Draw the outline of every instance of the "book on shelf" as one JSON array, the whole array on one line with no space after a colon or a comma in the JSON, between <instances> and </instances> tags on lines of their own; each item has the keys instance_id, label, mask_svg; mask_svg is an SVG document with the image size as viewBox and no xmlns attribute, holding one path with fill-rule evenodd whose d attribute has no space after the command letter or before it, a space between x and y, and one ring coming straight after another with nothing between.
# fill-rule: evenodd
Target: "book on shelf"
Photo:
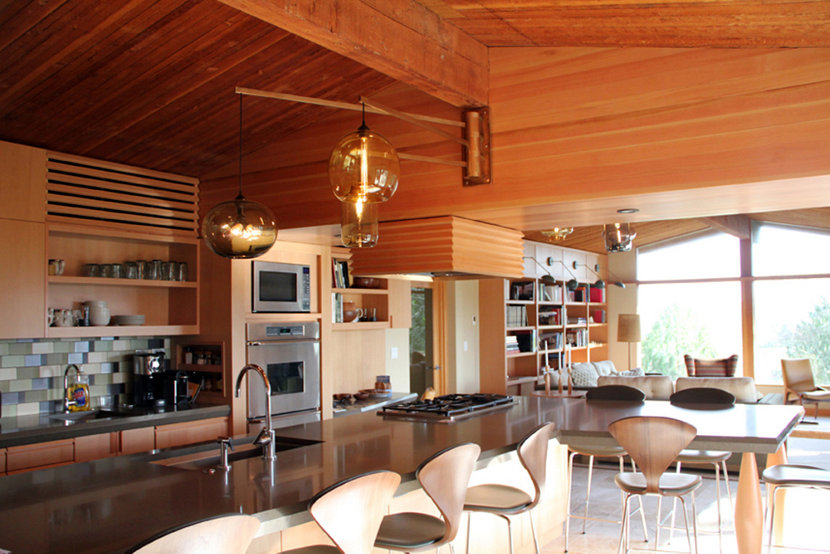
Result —
<instances>
[{"instance_id":1,"label":"book on shelf","mask_svg":"<svg viewBox=\"0 0 830 554\"><path fill-rule=\"evenodd\" d=\"M351 288L351 278L349 273L348 262L332 259L332 279L333 277L332 286L335 288Z\"/></svg>"},{"instance_id":2,"label":"book on shelf","mask_svg":"<svg viewBox=\"0 0 830 554\"><path fill-rule=\"evenodd\" d=\"M519 352L519 345L517 337L514 335L507 335L505 339L505 344L506 352L510 353L515 352Z\"/></svg>"},{"instance_id":3,"label":"book on shelf","mask_svg":"<svg viewBox=\"0 0 830 554\"><path fill-rule=\"evenodd\" d=\"M606 311L601 309L591 311L591 323L606 323Z\"/></svg>"},{"instance_id":4,"label":"book on shelf","mask_svg":"<svg viewBox=\"0 0 830 554\"><path fill-rule=\"evenodd\" d=\"M561 350L563 343L563 334L560 332L555 332L551 333L540 333L538 341L540 350L544 350L545 346L547 346L548 350Z\"/></svg>"},{"instance_id":5,"label":"book on shelf","mask_svg":"<svg viewBox=\"0 0 830 554\"><path fill-rule=\"evenodd\" d=\"M339 323L343 322L343 306L342 295L339 293L333 293L332 296L332 319L333 323Z\"/></svg>"},{"instance_id":6,"label":"book on shelf","mask_svg":"<svg viewBox=\"0 0 830 554\"><path fill-rule=\"evenodd\" d=\"M535 329L526 333L522 333L516 336L520 353L521 352L536 352L536 334Z\"/></svg>"},{"instance_id":7,"label":"book on shelf","mask_svg":"<svg viewBox=\"0 0 830 554\"><path fill-rule=\"evenodd\" d=\"M548 309L540 312L538 317L539 321L539 325L548 325L552 326L561 325L561 311L558 307L554 309Z\"/></svg>"},{"instance_id":8,"label":"book on shelf","mask_svg":"<svg viewBox=\"0 0 830 554\"><path fill-rule=\"evenodd\" d=\"M515 306L507 304L505 314L505 323L507 327L523 327L528 325L527 308L523 305Z\"/></svg>"},{"instance_id":9,"label":"book on shelf","mask_svg":"<svg viewBox=\"0 0 830 554\"><path fill-rule=\"evenodd\" d=\"M533 300L534 282L532 281L518 281L510 283L510 300Z\"/></svg>"},{"instance_id":10,"label":"book on shelf","mask_svg":"<svg viewBox=\"0 0 830 554\"><path fill-rule=\"evenodd\" d=\"M569 316L567 320L567 324L573 326L586 325L587 323L587 319L583 317L573 317Z\"/></svg>"},{"instance_id":11,"label":"book on shelf","mask_svg":"<svg viewBox=\"0 0 830 554\"><path fill-rule=\"evenodd\" d=\"M539 283L539 291L540 301L549 302L561 303L563 296L563 289L561 285L557 284L553 285L543 283Z\"/></svg>"}]
</instances>

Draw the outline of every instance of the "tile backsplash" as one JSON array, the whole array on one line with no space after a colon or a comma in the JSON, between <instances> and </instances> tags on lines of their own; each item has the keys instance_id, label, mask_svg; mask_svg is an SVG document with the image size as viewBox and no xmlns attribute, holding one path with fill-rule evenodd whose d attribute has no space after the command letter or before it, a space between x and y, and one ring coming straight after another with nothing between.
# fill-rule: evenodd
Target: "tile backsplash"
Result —
<instances>
[{"instance_id":1,"label":"tile backsplash","mask_svg":"<svg viewBox=\"0 0 830 554\"><path fill-rule=\"evenodd\" d=\"M102 397L110 397L117 401L126 401L125 395L132 376L133 355L137 349L164 348L169 359L170 353L170 337L119 337L99 339L45 339L0 341L0 399L2 403L0 417L8 417L61 411L63 399L63 375L68 364L77 364L89 377L91 405L97 407Z\"/></svg>"}]
</instances>

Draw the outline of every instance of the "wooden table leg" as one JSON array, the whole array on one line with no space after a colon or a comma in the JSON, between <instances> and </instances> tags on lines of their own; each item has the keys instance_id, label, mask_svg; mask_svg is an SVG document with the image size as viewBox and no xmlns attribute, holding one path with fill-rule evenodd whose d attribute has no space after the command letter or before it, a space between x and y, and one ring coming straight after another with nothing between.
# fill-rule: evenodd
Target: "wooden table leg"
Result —
<instances>
[{"instance_id":1,"label":"wooden table leg","mask_svg":"<svg viewBox=\"0 0 830 554\"><path fill-rule=\"evenodd\" d=\"M735 515L734 522L739 554L761 554L763 541L763 513L760 484L758 476L757 465L755 454L750 452L743 452L735 507Z\"/></svg>"}]
</instances>

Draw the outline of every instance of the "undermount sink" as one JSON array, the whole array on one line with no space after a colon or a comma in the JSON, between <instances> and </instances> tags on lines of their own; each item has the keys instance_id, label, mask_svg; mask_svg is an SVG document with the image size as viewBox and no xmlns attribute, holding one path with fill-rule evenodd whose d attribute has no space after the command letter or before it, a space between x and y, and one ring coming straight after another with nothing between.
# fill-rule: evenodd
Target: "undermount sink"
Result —
<instances>
[{"instance_id":1,"label":"undermount sink","mask_svg":"<svg viewBox=\"0 0 830 554\"><path fill-rule=\"evenodd\" d=\"M92 420L109 419L119 417L126 417L128 414L107 410L92 410L90 411L79 411L66 413L54 414L49 416L50 419L72 423Z\"/></svg>"},{"instance_id":2,"label":"undermount sink","mask_svg":"<svg viewBox=\"0 0 830 554\"><path fill-rule=\"evenodd\" d=\"M218 448L214 448L202 452L153 462L165 466L188 470L196 470L211 472L220 466L220 456ZM228 461L231 466L236 462L247 459L261 457L263 453L262 447L251 444L250 440L246 439L242 441L234 441L234 450L229 452ZM310 445L319 444L320 441L297 439L278 438L275 443L275 451L279 452Z\"/></svg>"}]
</instances>

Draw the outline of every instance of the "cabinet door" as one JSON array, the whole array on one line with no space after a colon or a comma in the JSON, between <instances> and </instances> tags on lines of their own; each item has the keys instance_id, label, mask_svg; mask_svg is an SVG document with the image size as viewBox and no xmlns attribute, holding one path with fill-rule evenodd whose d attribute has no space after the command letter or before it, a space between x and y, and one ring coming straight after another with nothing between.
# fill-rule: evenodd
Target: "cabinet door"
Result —
<instances>
[{"instance_id":1,"label":"cabinet door","mask_svg":"<svg viewBox=\"0 0 830 554\"><path fill-rule=\"evenodd\" d=\"M100 434L75 437L75 462L85 462L108 457L115 455L117 448L117 434L113 433L104 433Z\"/></svg>"},{"instance_id":2,"label":"cabinet door","mask_svg":"<svg viewBox=\"0 0 830 554\"><path fill-rule=\"evenodd\" d=\"M0 449L0 475L6 475L6 450L4 449Z\"/></svg>"},{"instance_id":3,"label":"cabinet door","mask_svg":"<svg viewBox=\"0 0 830 554\"><path fill-rule=\"evenodd\" d=\"M126 455L150 451L155 448L155 427L143 427L141 428L120 431L120 445L118 451L119 455Z\"/></svg>"},{"instance_id":4,"label":"cabinet door","mask_svg":"<svg viewBox=\"0 0 830 554\"><path fill-rule=\"evenodd\" d=\"M71 463L74 461L74 439L65 439L67 440L54 441L29 445L11 447L7 448L7 470L9 474L21 471L26 471Z\"/></svg>"},{"instance_id":5,"label":"cabinet door","mask_svg":"<svg viewBox=\"0 0 830 554\"><path fill-rule=\"evenodd\" d=\"M228 417L221 417L202 420L165 425L156 427L156 449L165 448L215 440L220 436L228 435Z\"/></svg>"},{"instance_id":6,"label":"cabinet door","mask_svg":"<svg viewBox=\"0 0 830 554\"><path fill-rule=\"evenodd\" d=\"M25 338L41 338L45 336L46 321L45 306L45 281L46 277L45 242L45 224L14 220L0 219L0 260L3 260L4 268L0 273L0 313L5 314L0 320L0 339Z\"/></svg>"},{"instance_id":7,"label":"cabinet door","mask_svg":"<svg viewBox=\"0 0 830 554\"><path fill-rule=\"evenodd\" d=\"M41 149L5 142L0 142L0 218L5 218L39 222L45 222L46 200L46 151Z\"/></svg>"}]
</instances>

